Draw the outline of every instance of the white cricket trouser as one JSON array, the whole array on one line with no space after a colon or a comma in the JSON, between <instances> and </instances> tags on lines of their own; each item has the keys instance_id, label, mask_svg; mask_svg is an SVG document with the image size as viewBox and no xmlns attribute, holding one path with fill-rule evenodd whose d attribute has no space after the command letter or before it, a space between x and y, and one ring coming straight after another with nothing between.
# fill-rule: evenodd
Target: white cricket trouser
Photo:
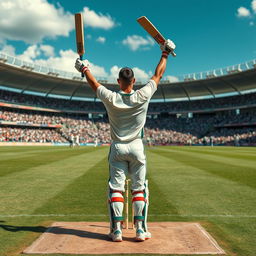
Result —
<instances>
[{"instance_id":1,"label":"white cricket trouser","mask_svg":"<svg viewBox=\"0 0 256 256\"><path fill-rule=\"evenodd\" d=\"M130 142L113 142L111 145L109 155L109 163L110 175L109 186L112 190L125 191L125 179L129 173L131 180L131 191L142 191L145 189L146 167L146 157L144 151L144 147L143 143L141 139L136 139Z\"/></svg>"}]
</instances>

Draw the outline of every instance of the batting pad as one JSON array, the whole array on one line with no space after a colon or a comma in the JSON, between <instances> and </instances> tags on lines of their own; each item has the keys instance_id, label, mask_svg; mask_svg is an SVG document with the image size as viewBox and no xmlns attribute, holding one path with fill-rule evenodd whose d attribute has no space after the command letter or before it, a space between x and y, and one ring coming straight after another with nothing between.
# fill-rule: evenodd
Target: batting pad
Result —
<instances>
[{"instance_id":1,"label":"batting pad","mask_svg":"<svg viewBox=\"0 0 256 256\"><path fill-rule=\"evenodd\" d=\"M123 242L112 242L108 236L109 228L109 223L103 222L55 222L30 246L22 252L28 254L225 254L215 240L205 231L201 225L197 223L181 222L152 222L148 223L149 230L152 234L152 238L143 242L134 242L135 232L133 229L123 230Z\"/></svg>"}]
</instances>

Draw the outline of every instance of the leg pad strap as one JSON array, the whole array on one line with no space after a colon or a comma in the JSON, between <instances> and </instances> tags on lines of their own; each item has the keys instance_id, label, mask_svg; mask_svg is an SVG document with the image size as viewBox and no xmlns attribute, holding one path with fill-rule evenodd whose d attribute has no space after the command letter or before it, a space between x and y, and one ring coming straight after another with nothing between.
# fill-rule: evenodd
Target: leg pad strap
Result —
<instances>
[{"instance_id":1,"label":"leg pad strap","mask_svg":"<svg viewBox=\"0 0 256 256\"><path fill-rule=\"evenodd\" d=\"M136 220L140 221L144 221L145 219L145 217L143 216L134 216L134 221L138 221Z\"/></svg>"},{"instance_id":2,"label":"leg pad strap","mask_svg":"<svg viewBox=\"0 0 256 256\"><path fill-rule=\"evenodd\" d=\"M117 222L121 221L121 223L124 219L124 217L122 216L113 216L112 219L113 217L113 221Z\"/></svg>"}]
</instances>

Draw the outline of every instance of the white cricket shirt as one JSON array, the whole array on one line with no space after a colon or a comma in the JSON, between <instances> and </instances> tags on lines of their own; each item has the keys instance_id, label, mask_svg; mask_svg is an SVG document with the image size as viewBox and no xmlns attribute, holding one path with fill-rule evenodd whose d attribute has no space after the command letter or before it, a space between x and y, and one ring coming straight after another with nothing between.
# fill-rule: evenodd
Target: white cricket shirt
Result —
<instances>
[{"instance_id":1,"label":"white cricket shirt","mask_svg":"<svg viewBox=\"0 0 256 256\"><path fill-rule=\"evenodd\" d=\"M104 104L108 114L110 126L111 137L113 141L125 142L134 140L135 139L143 137L143 130L146 120L146 116L149 102L152 96L157 89L157 86L154 80L150 80L147 84L140 89L132 92L128 94L122 91L114 92L108 89L102 85L97 88L97 96Z\"/></svg>"}]
</instances>

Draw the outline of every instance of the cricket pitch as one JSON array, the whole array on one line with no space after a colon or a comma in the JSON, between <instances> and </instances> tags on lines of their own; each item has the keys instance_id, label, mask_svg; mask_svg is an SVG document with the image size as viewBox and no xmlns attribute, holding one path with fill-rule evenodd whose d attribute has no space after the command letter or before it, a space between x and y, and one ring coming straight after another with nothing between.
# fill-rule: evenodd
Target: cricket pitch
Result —
<instances>
[{"instance_id":1,"label":"cricket pitch","mask_svg":"<svg viewBox=\"0 0 256 256\"><path fill-rule=\"evenodd\" d=\"M108 236L109 228L109 224L105 222L55 222L30 246L23 251L23 253L30 254L225 254L215 240L210 236L200 224L187 222L152 222L148 223L149 230L152 234L152 238L143 242L134 242L135 232L133 229L123 230L123 242L117 243L112 242Z\"/></svg>"}]
</instances>

